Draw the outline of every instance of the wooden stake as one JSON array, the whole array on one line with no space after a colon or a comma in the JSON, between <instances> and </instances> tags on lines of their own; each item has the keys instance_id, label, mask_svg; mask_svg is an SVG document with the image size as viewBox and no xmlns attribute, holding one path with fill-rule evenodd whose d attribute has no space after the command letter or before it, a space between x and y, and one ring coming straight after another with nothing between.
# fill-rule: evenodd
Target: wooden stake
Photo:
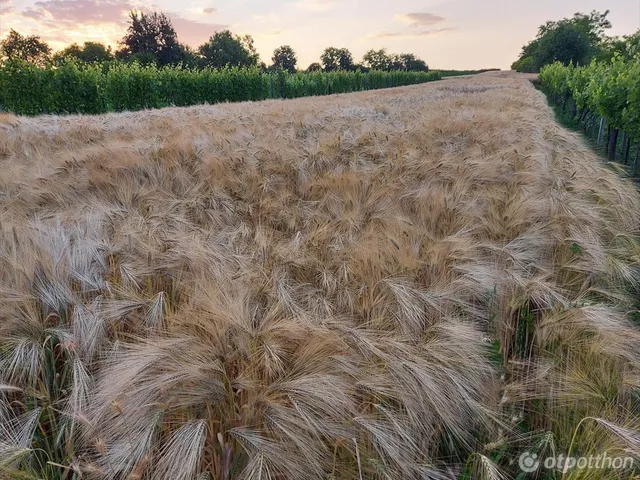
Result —
<instances>
[{"instance_id":1,"label":"wooden stake","mask_svg":"<svg viewBox=\"0 0 640 480\"><path fill-rule=\"evenodd\" d=\"M618 136L618 129L614 128L610 128L609 140L608 145L608 153L610 160L615 161L616 157L616 153Z\"/></svg>"},{"instance_id":2,"label":"wooden stake","mask_svg":"<svg viewBox=\"0 0 640 480\"><path fill-rule=\"evenodd\" d=\"M599 130L597 140L597 144L598 146L602 145L604 133L605 123L605 118L601 117Z\"/></svg>"},{"instance_id":3,"label":"wooden stake","mask_svg":"<svg viewBox=\"0 0 640 480\"><path fill-rule=\"evenodd\" d=\"M623 131L622 146L622 152L623 156L622 159L622 163L626 165L628 163L629 157L630 143L628 135L626 131L624 133Z\"/></svg>"}]
</instances>

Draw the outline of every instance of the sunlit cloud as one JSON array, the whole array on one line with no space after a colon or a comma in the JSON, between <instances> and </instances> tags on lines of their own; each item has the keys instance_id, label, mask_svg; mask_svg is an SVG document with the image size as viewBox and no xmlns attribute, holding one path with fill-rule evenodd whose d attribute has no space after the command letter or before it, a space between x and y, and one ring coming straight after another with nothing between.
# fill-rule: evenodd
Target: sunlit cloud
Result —
<instances>
[{"instance_id":1,"label":"sunlit cloud","mask_svg":"<svg viewBox=\"0 0 640 480\"><path fill-rule=\"evenodd\" d=\"M384 32L370 36L370 38L406 38L421 37L437 35L457 30L453 27L445 27L436 29L423 30L416 32L411 32L407 33L401 32Z\"/></svg>"},{"instance_id":2,"label":"sunlit cloud","mask_svg":"<svg viewBox=\"0 0 640 480\"><path fill-rule=\"evenodd\" d=\"M411 13L395 15L395 19L408 24L409 30L398 32L384 32L369 36L369 38L409 38L433 36L457 30L454 27L444 26L437 28L428 28L442 23L446 21L445 17L431 13L424 12L422 13Z\"/></svg>"},{"instance_id":3,"label":"sunlit cloud","mask_svg":"<svg viewBox=\"0 0 640 480\"><path fill-rule=\"evenodd\" d=\"M43 39L51 42L54 48L62 48L65 44L89 40L102 42L115 47L125 34L127 25L129 12L133 10L151 11L160 10L153 7L149 8L144 0L110 0L106 1L88 0L44 0L35 3L17 14L25 21L34 22L36 31ZM225 24L207 23L187 18L177 13L167 12L181 42L194 46L200 45L216 32L229 27ZM8 0L0 0L2 8L9 4Z\"/></svg>"},{"instance_id":4,"label":"sunlit cloud","mask_svg":"<svg viewBox=\"0 0 640 480\"><path fill-rule=\"evenodd\" d=\"M208 15L216 14L219 11L215 8L209 7L210 8L205 8L201 11L204 11L202 12Z\"/></svg>"},{"instance_id":5,"label":"sunlit cloud","mask_svg":"<svg viewBox=\"0 0 640 480\"><path fill-rule=\"evenodd\" d=\"M106 1L86 0L49 0L35 2L34 6L23 11L21 15L41 22L50 27L72 27L82 24L95 24L126 23L126 13L136 7L127 0Z\"/></svg>"},{"instance_id":6,"label":"sunlit cloud","mask_svg":"<svg viewBox=\"0 0 640 480\"><path fill-rule=\"evenodd\" d=\"M408 14L395 15L396 19L404 22L415 28L422 27L431 26L445 21L444 17L430 13L408 13Z\"/></svg>"}]
</instances>

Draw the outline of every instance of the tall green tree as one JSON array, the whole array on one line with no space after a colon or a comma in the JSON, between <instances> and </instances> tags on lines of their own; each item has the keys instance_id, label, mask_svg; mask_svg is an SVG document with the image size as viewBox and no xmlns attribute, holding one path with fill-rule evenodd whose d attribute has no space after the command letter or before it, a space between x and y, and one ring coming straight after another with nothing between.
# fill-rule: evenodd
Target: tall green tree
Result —
<instances>
[{"instance_id":1,"label":"tall green tree","mask_svg":"<svg viewBox=\"0 0 640 480\"><path fill-rule=\"evenodd\" d=\"M0 44L0 58L7 60L20 60L38 65L42 65L46 63L50 60L51 52L52 51L48 44L40 40L40 37L34 35L28 36L24 36L12 29L11 29L8 35Z\"/></svg>"},{"instance_id":2,"label":"tall green tree","mask_svg":"<svg viewBox=\"0 0 640 480\"><path fill-rule=\"evenodd\" d=\"M640 55L640 29L633 34L621 37L616 37L608 38L605 43L604 50L598 59L607 61L612 59L615 56L619 56L626 60L630 60Z\"/></svg>"},{"instance_id":3,"label":"tall green tree","mask_svg":"<svg viewBox=\"0 0 640 480\"><path fill-rule=\"evenodd\" d=\"M328 47L321 56L321 62L325 71L330 71L341 70L352 71L355 67L352 54L347 48L343 48Z\"/></svg>"},{"instance_id":4,"label":"tall green tree","mask_svg":"<svg viewBox=\"0 0 640 480\"><path fill-rule=\"evenodd\" d=\"M391 66L392 60L391 56L387 53L386 49L374 50L376 49L371 49L364 54L363 59L363 64L369 68L375 70L385 71L390 70Z\"/></svg>"},{"instance_id":5,"label":"tall green tree","mask_svg":"<svg viewBox=\"0 0 640 480\"><path fill-rule=\"evenodd\" d=\"M182 48L178 42L177 35L170 19L163 13L154 12L150 14L133 11L129 14L130 21L127 33L121 42L120 56L126 58L132 57L146 61L154 57L158 65L168 65L180 63L182 53Z\"/></svg>"},{"instance_id":6,"label":"tall green tree","mask_svg":"<svg viewBox=\"0 0 640 480\"><path fill-rule=\"evenodd\" d=\"M110 46L106 46L103 44L96 42L84 42L81 58L84 61L88 63L92 63L108 61L112 60L114 58L113 53Z\"/></svg>"},{"instance_id":7,"label":"tall green tree","mask_svg":"<svg viewBox=\"0 0 640 480\"><path fill-rule=\"evenodd\" d=\"M111 47L107 47L103 44L95 42L85 42L82 47L75 43L70 45L63 50L54 54L54 60L60 60L64 58L72 57L87 63L98 63L113 60L114 56L111 50Z\"/></svg>"},{"instance_id":8,"label":"tall green tree","mask_svg":"<svg viewBox=\"0 0 640 480\"><path fill-rule=\"evenodd\" d=\"M565 18L558 21L550 21L539 27L536 38L524 46L518 60L511 65L513 70L528 72L537 72L545 65L558 61L566 65L570 63L583 65L590 62L592 58L602 53L606 41L605 31L612 26L607 18L609 11L602 13L594 11L588 15L581 13L576 13L572 18Z\"/></svg>"},{"instance_id":9,"label":"tall green tree","mask_svg":"<svg viewBox=\"0 0 640 480\"><path fill-rule=\"evenodd\" d=\"M413 54L388 54L386 49L375 50L371 49L363 57L363 63L368 67L375 70L392 71L392 70L403 71L428 71L428 66L424 61Z\"/></svg>"},{"instance_id":10,"label":"tall green tree","mask_svg":"<svg viewBox=\"0 0 640 480\"><path fill-rule=\"evenodd\" d=\"M395 56L394 63L400 66L399 70L410 71L428 71L428 67L425 61L424 61L413 54L406 54L406 53Z\"/></svg>"},{"instance_id":11,"label":"tall green tree","mask_svg":"<svg viewBox=\"0 0 640 480\"><path fill-rule=\"evenodd\" d=\"M205 43L197 48L202 60L202 65L206 67L219 68L230 66L250 67L257 66L259 61L259 56L255 48L253 38L249 35L241 36L235 35L228 30L217 32Z\"/></svg>"},{"instance_id":12,"label":"tall green tree","mask_svg":"<svg viewBox=\"0 0 640 480\"><path fill-rule=\"evenodd\" d=\"M558 22L548 22L552 30L554 26L565 24L570 25L579 32L588 38L589 42L594 46L599 46L605 37L606 30L612 27L611 22L606 18L611 11L607 10L603 13L598 12L594 10L589 15L581 13L577 13L571 18L566 18Z\"/></svg>"},{"instance_id":13,"label":"tall green tree","mask_svg":"<svg viewBox=\"0 0 640 480\"><path fill-rule=\"evenodd\" d=\"M297 56L291 46L285 45L275 49L272 57L273 67L283 69L288 71L291 73L295 73L297 66Z\"/></svg>"},{"instance_id":14,"label":"tall green tree","mask_svg":"<svg viewBox=\"0 0 640 480\"><path fill-rule=\"evenodd\" d=\"M557 27L551 30L541 38L537 50L534 54L535 65L539 68L545 65L558 61L566 65L571 63L582 65L588 64L594 54L594 49L587 36L583 33L569 24L559 24Z\"/></svg>"}]
</instances>

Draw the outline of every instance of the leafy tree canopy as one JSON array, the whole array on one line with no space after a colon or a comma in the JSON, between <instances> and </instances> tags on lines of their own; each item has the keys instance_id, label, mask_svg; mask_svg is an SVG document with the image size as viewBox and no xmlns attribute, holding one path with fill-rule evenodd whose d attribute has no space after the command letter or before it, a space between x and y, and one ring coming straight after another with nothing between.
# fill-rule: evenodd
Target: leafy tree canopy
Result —
<instances>
[{"instance_id":1,"label":"leafy tree canopy","mask_svg":"<svg viewBox=\"0 0 640 480\"><path fill-rule=\"evenodd\" d=\"M365 53L363 60L364 65L374 70L378 70L389 71L393 70L410 71L428 71L428 67L426 63L413 54L388 54L386 49L376 50L372 49Z\"/></svg>"},{"instance_id":2,"label":"leafy tree canopy","mask_svg":"<svg viewBox=\"0 0 640 480\"><path fill-rule=\"evenodd\" d=\"M8 60L22 60L31 63L41 65L45 64L50 59L51 49L48 44L40 40L40 36L23 36L16 31L11 29L7 37L0 44L0 58Z\"/></svg>"},{"instance_id":3,"label":"leafy tree canopy","mask_svg":"<svg viewBox=\"0 0 640 480\"><path fill-rule=\"evenodd\" d=\"M392 61L391 56L387 53L386 49L374 50L376 49L371 49L364 54L363 59L363 64L374 70L386 71L390 69Z\"/></svg>"},{"instance_id":4,"label":"leafy tree canopy","mask_svg":"<svg viewBox=\"0 0 640 480\"><path fill-rule=\"evenodd\" d=\"M177 35L169 18L163 13L154 12L150 14L140 13L133 11L129 14L130 23L127 32L121 42L122 48L118 53L121 58L127 58L131 56L136 59L144 59L146 64L152 55L159 65L179 64L183 54L183 48L178 42Z\"/></svg>"},{"instance_id":5,"label":"leafy tree canopy","mask_svg":"<svg viewBox=\"0 0 640 480\"><path fill-rule=\"evenodd\" d=\"M640 29L633 34L621 37L617 37L607 38L604 45L604 50L599 57L600 60L609 60L615 56L619 56L626 60L630 60L640 55Z\"/></svg>"},{"instance_id":6,"label":"leafy tree canopy","mask_svg":"<svg viewBox=\"0 0 640 480\"><path fill-rule=\"evenodd\" d=\"M283 69L288 71L291 73L295 73L297 65L297 57L295 52L290 45L285 45L278 48L274 51L272 59L273 63L273 67Z\"/></svg>"},{"instance_id":7,"label":"leafy tree canopy","mask_svg":"<svg viewBox=\"0 0 640 480\"><path fill-rule=\"evenodd\" d=\"M94 42L85 42L82 47L75 43L54 55L54 60L59 60L63 58L72 57L87 63L98 63L113 60L114 56L110 48L100 43Z\"/></svg>"},{"instance_id":8,"label":"leafy tree canopy","mask_svg":"<svg viewBox=\"0 0 640 480\"><path fill-rule=\"evenodd\" d=\"M558 61L566 65L571 63L584 65L602 52L606 41L605 30L612 26L607 18L608 10L603 13L593 11L588 15L581 13L576 13L572 18L565 18L558 21L549 21L539 27L537 37L523 48L519 58L512 66L513 70L528 72L537 72L545 65Z\"/></svg>"},{"instance_id":9,"label":"leafy tree canopy","mask_svg":"<svg viewBox=\"0 0 640 480\"><path fill-rule=\"evenodd\" d=\"M410 71L428 71L428 67L426 63L421 59L417 57L413 54L401 54L394 57L394 64L400 66L399 70Z\"/></svg>"},{"instance_id":10,"label":"leafy tree canopy","mask_svg":"<svg viewBox=\"0 0 640 480\"><path fill-rule=\"evenodd\" d=\"M347 48L343 48L328 47L321 56L321 62L325 71L345 70L350 71L354 70L354 63L352 54Z\"/></svg>"},{"instance_id":11,"label":"leafy tree canopy","mask_svg":"<svg viewBox=\"0 0 640 480\"><path fill-rule=\"evenodd\" d=\"M249 35L241 36L232 34L229 30L225 30L216 33L205 43L197 49L202 58L202 64L207 67L220 68L230 66L249 67L258 66L259 58L255 48L253 38Z\"/></svg>"}]
</instances>

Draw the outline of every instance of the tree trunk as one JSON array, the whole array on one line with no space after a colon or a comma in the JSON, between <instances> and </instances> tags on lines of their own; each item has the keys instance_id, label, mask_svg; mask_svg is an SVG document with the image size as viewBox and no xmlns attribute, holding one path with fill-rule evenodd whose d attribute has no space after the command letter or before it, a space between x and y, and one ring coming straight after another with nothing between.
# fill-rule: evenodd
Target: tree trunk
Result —
<instances>
[{"instance_id":1,"label":"tree trunk","mask_svg":"<svg viewBox=\"0 0 640 480\"><path fill-rule=\"evenodd\" d=\"M605 122L605 118L601 117L599 130L597 140L597 144L598 146L602 145L604 134Z\"/></svg>"},{"instance_id":2,"label":"tree trunk","mask_svg":"<svg viewBox=\"0 0 640 480\"><path fill-rule=\"evenodd\" d=\"M616 157L616 151L618 136L618 129L614 128L610 128L609 140L608 147L608 154L610 160L615 161Z\"/></svg>"}]
</instances>

